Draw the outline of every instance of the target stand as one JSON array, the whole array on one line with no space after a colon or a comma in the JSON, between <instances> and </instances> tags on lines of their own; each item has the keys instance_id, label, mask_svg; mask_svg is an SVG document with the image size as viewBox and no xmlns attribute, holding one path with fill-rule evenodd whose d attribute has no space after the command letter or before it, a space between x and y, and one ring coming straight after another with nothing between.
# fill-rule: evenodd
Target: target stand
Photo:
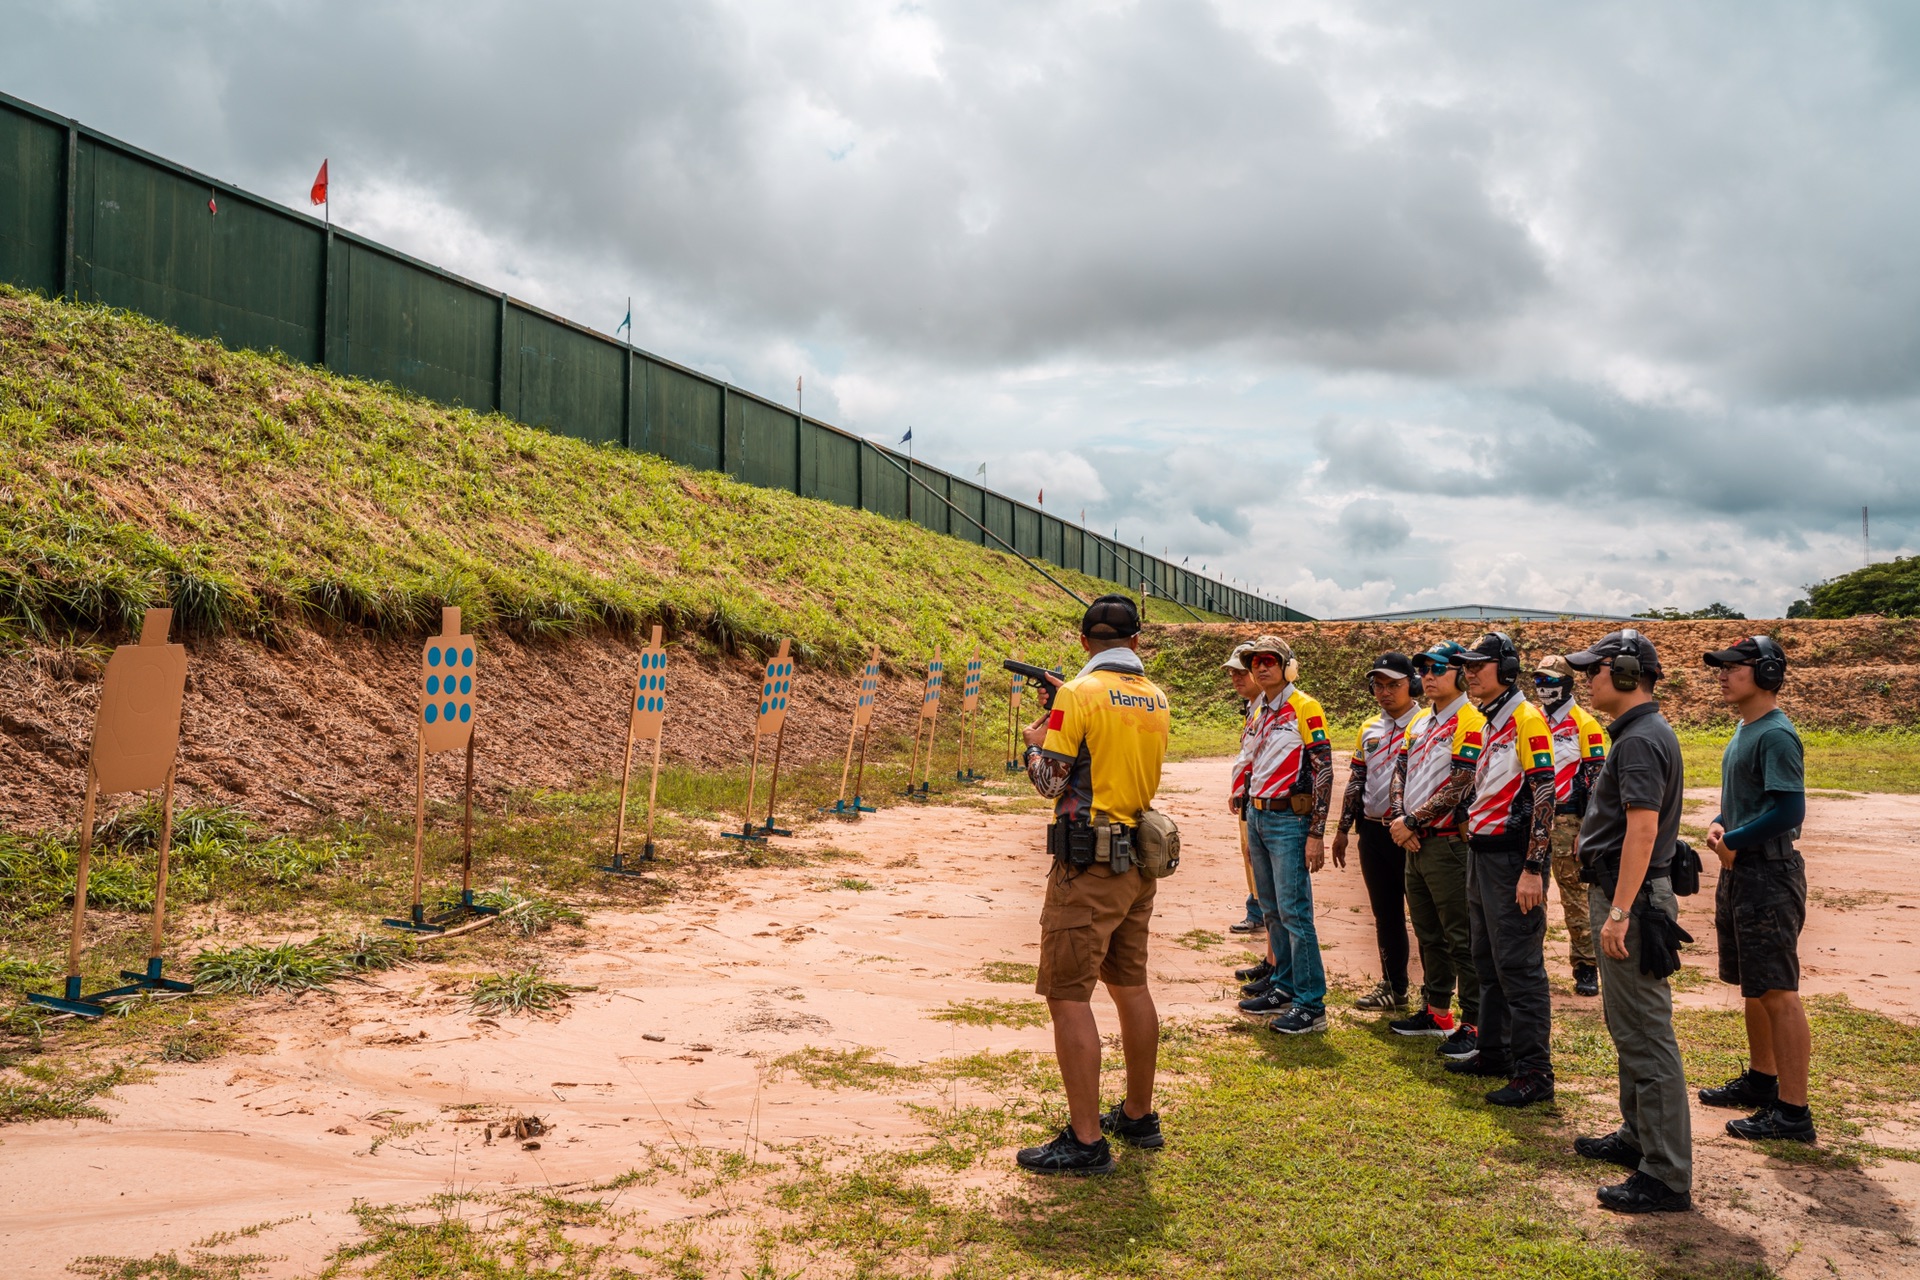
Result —
<instances>
[{"instance_id":1,"label":"target stand","mask_svg":"<svg viewBox=\"0 0 1920 1280\"><path fill-rule=\"evenodd\" d=\"M937 650L927 667L920 713L916 725L907 784L900 794L912 799L925 800L931 795L930 780L937 719L944 676L944 664ZM926 773L917 785L914 781L915 774L920 771L921 740L923 726L926 751Z\"/></svg>"},{"instance_id":2,"label":"target stand","mask_svg":"<svg viewBox=\"0 0 1920 1280\"><path fill-rule=\"evenodd\" d=\"M793 662L789 654L790 640L783 637L776 653L768 662L764 671L750 762L749 785L740 831L722 831L722 837L749 843L763 843L772 836L792 836L791 830L776 827L774 819L785 724L792 686ZM757 825L752 817L757 786L757 765L762 738L770 734L775 738L774 752L766 819Z\"/></svg>"},{"instance_id":3,"label":"target stand","mask_svg":"<svg viewBox=\"0 0 1920 1280\"><path fill-rule=\"evenodd\" d=\"M617 876L638 877L645 873L625 863L623 843L635 743L651 740L653 747L647 805L646 831L639 857L641 862L652 862L655 857L653 830L666 698L666 656L662 643L662 627L653 626L649 646L641 651L629 705L629 718L623 754L622 781L612 860L597 869Z\"/></svg>"},{"instance_id":4,"label":"target stand","mask_svg":"<svg viewBox=\"0 0 1920 1280\"><path fill-rule=\"evenodd\" d=\"M475 744L477 653L474 637L461 634L461 610L457 607L443 607L441 633L428 641L422 652L417 716L416 785L416 826L411 905L407 918L384 918L385 926L416 933L439 933L469 917L498 914L499 909L475 903L472 887L472 811ZM429 756L465 750L462 838L462 880L459 900L442 903L439 911L429 918L423 904L424 852L427 760Z\"/></svg>"},{"instance_id":5,"label":"target stand","mask_svg":"<svg viewBox=\"0 0 1920 1280\"><path fill-rule=\"evenodd\" d=\"M961 707L959 739L957 745L957 768L954 776L956 781L965 784L984 780L987 776L974 769L974 743L982 676L982 663L977 650L966 663Z\"/></svg>"},{"instance_id":6,"label":"target stand","mask_svg":"<svg viewBox=\"0 0 1920 1280\"><path fill-rule=\"evenodd\" d=\"M1020 761L1020 752L1016 749L1018 744L1018 710L1021 704L1026 677L1016 673L1011 678L1007 716L1005 741L1007 755L1004 765L1004 772L1011 773L1022 771L1023 767Z\"/></svg>"},{"instance_id":7,"label":"target stand","mask_svg":"<svg viewBox=\"0 0 1920 1280\"><path fill-rule=\"evenodd\" d=\"M185 647L168 643L172 609L147 609L138 643L117 646L105 670L88 764L81 823L67 970L61 995L28 994L30 1004L93 1020L106 1012L105 1000L152 991L192 993L194 984L164 977L161 953L169 867L175 773L187 668ZM162 820L148 961L144 971L121 970L126 985L83 994L80 964L83 949L89 868L96 805L99 795L161 789Z\"/></svg>"},{"instance_id":8,"label":"target stand","mask_svg":"<svg viewBox=\"0 0 1920 1280\"><path fill-rule=\"evenodd\" d=\"M876 812L875 808L864 804L861 795L867 746L876 699L880 662L880 649L876 644L871 649L861 677L838 797L832 806L823 806L820 811L845 820L857 821L861 814ZM849 771L853 764L856 740L858 744L858 769L854 776L854 793L849 800L847 793Z\"/></svg>"}]
</instances>

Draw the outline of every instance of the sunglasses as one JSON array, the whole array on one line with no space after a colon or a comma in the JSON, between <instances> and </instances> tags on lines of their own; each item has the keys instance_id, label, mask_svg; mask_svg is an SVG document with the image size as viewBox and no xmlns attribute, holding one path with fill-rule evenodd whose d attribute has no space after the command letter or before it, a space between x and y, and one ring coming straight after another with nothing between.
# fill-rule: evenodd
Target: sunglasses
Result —
<instances>
[{"instance_id":1,"label":"sunglasses","mask_svg":"<svg viewBox=\"0 0 1920 1280\"><path fill-rule=\"evenodd\" d=\"M1535 686L1557 687L1568 682L1565 677L1542 674L1535 674L1534 679Z\"/></svg>"},{"instance_id":2,"label":"sunglasses","mask_svg":"<svg viewBox=\"0 0 1920 1280\"><path fill-rule=\"evenodd\" d=\"M1262 653L1249 656L1246 660L1249 668L1256 668L1281 665L1279 657L1272 654Z\"/></svg>"}]
</instances>

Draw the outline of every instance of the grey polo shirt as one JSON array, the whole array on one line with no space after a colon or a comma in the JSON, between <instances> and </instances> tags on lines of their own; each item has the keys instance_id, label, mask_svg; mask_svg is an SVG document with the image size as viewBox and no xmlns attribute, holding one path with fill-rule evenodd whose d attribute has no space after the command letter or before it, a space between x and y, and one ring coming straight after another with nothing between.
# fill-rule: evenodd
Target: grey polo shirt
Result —
<instances>
[{"instance_id":1,"label":"grey polo shirt","mask_svg":"<svg viewBox=\"0 0 1920 1280\"><path fill-rule=\"evenodd\" d=\"M1582 863L1619 859L1627 831L1627 808L1658 810L1659 820L1649 871L1669 866L1679 834L1684 796L1684 771L1680 746L1674 731L1656 703L1650 702L1629 709L1608 726L1613 745L1594 784L1579 833Z\"/></svg>"}]
</instances>

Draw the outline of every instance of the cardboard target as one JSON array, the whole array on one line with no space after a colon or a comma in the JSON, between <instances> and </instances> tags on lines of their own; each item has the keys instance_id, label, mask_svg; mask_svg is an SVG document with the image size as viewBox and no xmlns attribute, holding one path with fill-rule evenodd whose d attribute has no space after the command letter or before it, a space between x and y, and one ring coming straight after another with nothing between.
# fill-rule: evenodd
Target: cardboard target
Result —
<instances>
[{"instance_id":1,"label":"cardboard target","mask_svg":"<svg viewBox=\"0 0 1920 1280\"><path fill-rule=\"evenodd\" d=\"M792 683L793 663L789 655L790 639L782 638L777 652L768 662L764 671L756 733L760 735L775 735L779 733L786 718Z\"/></svg>"},{"instance_id":2,"label":"cardboard target","mask_svg":"<svg viewBox=\"0 0 1920 1280\"><path fill-rule=\"evenodd\" d=\"M962 709L965 714L976 712L979 700L982 672L982 662L977 652L968 660L965 670Z\"/></svg>"},{"instance_id":3,"label":"cardboard target","mask_svg":"<svg viewBox=\"0 0 1920 1280\"><path fill-rule=\"evenodd\" d=\"M923 700L920 714L922 719L931 719L937 716L943 681L943 671L944 665L942 660L937 654L929 663L923 689Z\"/></svg>"},{"instance_id":4,"label":"cardboard target","mask_svg":"<svg viewBox=\"0 0 1920 1280\"><path fill-rule=\"evenodd\" d=\"M1010 711L1017 711L1021 705L1025 679L1024 675L1014 674L1012 678L1009 707Z\"/></svg>"},{"instance_id":5,"label":"cardboard target","mask_svg":"<svg viewBox=\"0 0 1920 1280\"><path fill-rule=\"evenodd\" d=\"M631 707L629 742L657 740L661 735L667 699L666 665L667 657L661 644L662 629L655 625L649 646L639 653Z\"/></svg>"},{"instance_id":6,"label":"cardboard target","mask_svg":"<svg viewBox=\"0 0 1920 1280\"><path fill-rule=\"evenodd\" d=\"M178 751L188 656L183 645L167 643L172 609L147 609L139 642L116 647L105 670L92 747L92 763L98 791L109 793L157 789L166 784Z\"/></svg>"},{"instance_id":7,"label":"cardboard target","mask_svg":"<svg viewBox=\"0 0 1920 1280\"><path fill-rule=\"evenodd\" d=\"M419 712L423 750L429 755L464 749L469 741L477 711L477 649L473 636L461 635L461 610L457 607L442 608L442 633L426 642L422 656Z\"/></svg>"},{"instance_id":8,"label":"cardboard target","mask_svg":"<svg viewBox=\"0 0 1920 1280\"><path fill-rule=\"evenodd\" d=\"M853 726L856 730L867 727L871 721L877 699L877 688L880 669L880 651L877 645L872 648L862 675L853 721Z\"/></svg>"}]
</instances>

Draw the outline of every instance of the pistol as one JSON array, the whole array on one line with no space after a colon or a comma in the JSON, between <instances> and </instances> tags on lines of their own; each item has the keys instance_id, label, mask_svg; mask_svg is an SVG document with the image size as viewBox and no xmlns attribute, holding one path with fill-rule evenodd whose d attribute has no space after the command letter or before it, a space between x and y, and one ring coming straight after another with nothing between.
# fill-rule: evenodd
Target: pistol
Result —
<instances>
[{"instance_id":1,"label":"pistol","mask_svg":"<svg viewBox=\"0 0 1920 1280\"><path fill-rule=\"evenodd\" d=\"M1050 671L1039 666L1008 659L1001 662L1005 670L1024 677L1029 688L1034 688L1041 698L1043 708L1050 711L1058 687L1046 678L1050 675L1063 678L1063 672L1057 668Z\"/></svg>"}]
</instances>

